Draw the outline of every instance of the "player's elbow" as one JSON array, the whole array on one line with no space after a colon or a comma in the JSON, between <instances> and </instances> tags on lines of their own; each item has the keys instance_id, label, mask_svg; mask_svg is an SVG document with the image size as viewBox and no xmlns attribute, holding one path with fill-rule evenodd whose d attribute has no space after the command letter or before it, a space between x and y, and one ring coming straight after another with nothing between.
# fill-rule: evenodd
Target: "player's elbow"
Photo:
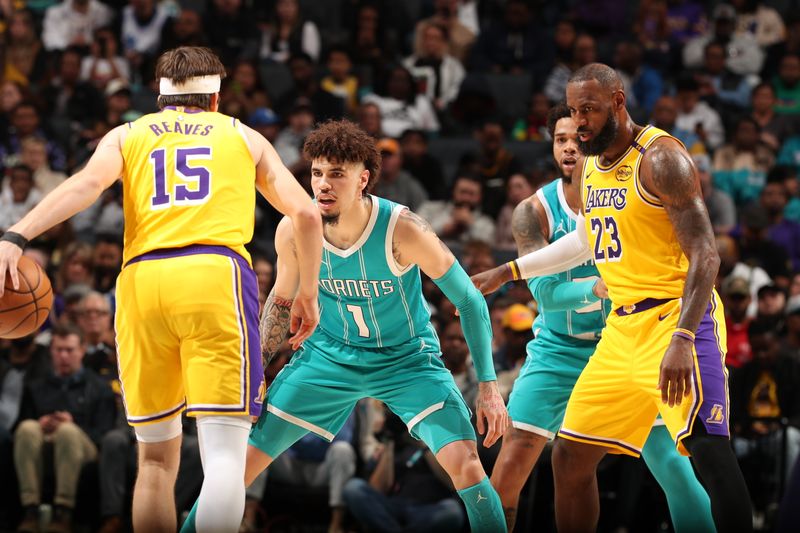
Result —
<instances>
[{"instance_id":1,"label":"player's elbow","mask_svg":"<svg viewBox=\"0 0 800 533\"><path fill-rule=\"evenodd\" d=\"M318 209L310 200L307 205L304 205L295 210L290 216L295 227L301 230L313 230L317 228L321 229L321 217Z\"/></svg>"}]
</instances>

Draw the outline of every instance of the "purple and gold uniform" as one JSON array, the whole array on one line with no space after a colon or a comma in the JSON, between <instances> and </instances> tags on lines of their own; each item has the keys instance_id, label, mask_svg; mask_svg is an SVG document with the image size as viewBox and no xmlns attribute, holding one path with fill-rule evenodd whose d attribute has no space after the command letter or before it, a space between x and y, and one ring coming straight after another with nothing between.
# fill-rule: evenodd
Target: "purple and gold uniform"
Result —
<instances>
[{"instance_id":1,"label":"purple and gold uniform","mask_svg":"<svg viewBox=\"0 0 800 533\"><path fill-rule=\"evenodd\" d=\"M128 420L131 425L151 423L173 417L185 409L189 415L208 414L259 415L265 392L259 346L257 281L244 246L253 237L255 193L255 166L241 125L231 117L214 112L190 112L180 108L165 108L163 112L147 115L129 124L122 149L124 168L122 176L125 220L124 265L118 281L116 326L121 381Z\"/></svg>"},{"instance_id":2,"label":"purple and gold uniform","mask_svg":"<svg viewBox=\"0 0 800 533\"><path fill-rule=\"evenodd\" d=\"M662 204L641 185L639 171L642 157L655 140L668 134L649 125L643 129L629 148L616 162L608 166L602 166L595 155L584 160L582 193L587 233L596 265L607 286L613 309L596 350L577 382L570 398L560 436L573 440L608 446L614 451L638 456L659 411L682 453L686 453L681 441L691 433L694 422L699 417L709 434L728 436L728 395L725 362L726 333L723 308L719 296L713 291L704 316L695 334L693 386L690 396L672 408L662 402L658 384L660 364L677 326L689 262L681 248L667 213Z\"/></svg>"}]
</instances>

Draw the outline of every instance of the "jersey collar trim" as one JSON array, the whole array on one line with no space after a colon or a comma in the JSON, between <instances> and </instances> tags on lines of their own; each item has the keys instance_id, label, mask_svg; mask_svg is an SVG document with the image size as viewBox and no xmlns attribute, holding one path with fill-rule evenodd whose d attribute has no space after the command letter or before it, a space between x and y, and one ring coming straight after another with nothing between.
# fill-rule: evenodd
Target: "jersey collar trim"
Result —
<instances>
[{"instance_id":1,"label":"jersey collar trim","mask_svg":"<svg viewBox=\"0 0 800 533\"><path fill-rule=\"evenodd\" d=\"M346 258L358 251L368 239L375 225L378 216L379 206L374 196L370 195L369 196L371 203L371 211L369 220L363 232L356 242L347 249L341 249L336 247L330 243L323 237L323 247L330 252L340 257Z\"/></svg>"}]
</instances>

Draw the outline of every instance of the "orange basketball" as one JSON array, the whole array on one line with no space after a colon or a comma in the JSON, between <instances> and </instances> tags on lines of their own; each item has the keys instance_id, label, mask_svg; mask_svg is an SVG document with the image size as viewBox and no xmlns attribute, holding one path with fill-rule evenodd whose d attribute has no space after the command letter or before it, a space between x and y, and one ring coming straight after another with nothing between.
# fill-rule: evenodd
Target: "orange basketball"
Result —
<instances>
[{"instance_id":1,"label":"orange basketball","mask_svg":"<svg viewBox=\"0 0 800 533\"><path fill-rule=\"evenodd\" d=\"M19 290L14 290L10 276L6 273L3 296L0 300L0 338L12 339L26 336L37 331L47 318L52 307L53 295L50 281L39 265L28 257L22 256L18 264L19 280Z\"/></svg>"}]
</instances>

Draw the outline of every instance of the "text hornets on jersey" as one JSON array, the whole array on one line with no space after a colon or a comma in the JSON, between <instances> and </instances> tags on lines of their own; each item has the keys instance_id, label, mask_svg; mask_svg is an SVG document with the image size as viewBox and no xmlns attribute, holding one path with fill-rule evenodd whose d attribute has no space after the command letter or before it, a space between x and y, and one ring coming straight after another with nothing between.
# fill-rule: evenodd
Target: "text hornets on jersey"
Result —
<instances>
[{"instance_id":1,"label":"text hornets on jersey","mask_svg":"<svg viewBox=\"0 0 800 533\"><path fill-rule=\"evenodd\" d=\"M392 280L366 280L344 279L320 279L319 284L322 289L337 296L369 298L376 298L388 295L394 293L394 288Z\"/></svg>"}]
</instances>

